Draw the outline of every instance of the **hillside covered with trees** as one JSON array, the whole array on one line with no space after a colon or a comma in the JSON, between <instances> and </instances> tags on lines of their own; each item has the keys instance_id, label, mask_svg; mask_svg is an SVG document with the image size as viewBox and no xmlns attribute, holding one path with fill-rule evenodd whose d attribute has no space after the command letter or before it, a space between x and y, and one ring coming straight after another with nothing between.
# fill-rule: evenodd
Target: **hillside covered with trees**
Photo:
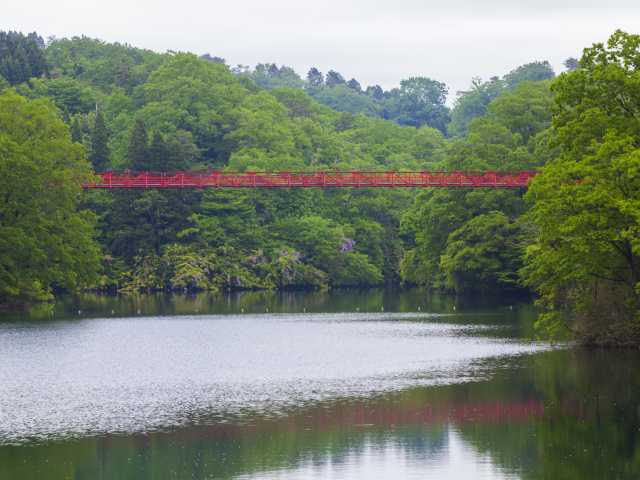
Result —
<instances>
[{"instance_id":1,"label":"hillside covered with trees","mask_svg":"<svg viewBox=\"0 0 640 480\"><path fill-rule=\"evenodd\" d=\"M41 299L60 289L91 288L114 291L321 288L391 284L416 284L450 291L496 293L531 290L541 295L542 324L552 333L568 327L588 343L636 342L640 339L638 294L640 131L640 36L616 32L607 44L586 49L581 60L567 59L567 71L557 78L548 62L537 61L485 81L474 77L469 91L459 92L452 109L446 105L448 89L442 82L424 77L409 78L387 92L377 85L365 87L333 70L325 74L312 67L304 79L288 67L269 64L229 67L222 58L184 53L159 53L82 37L44 42L37 34L0 33L0 286L0 304ZM501 190L243 190L82 192L80 185L93 170L153 170L158 171L225 169L233 171L392 170L541 170L528 192Z\"/></svg>"}]
</instances>

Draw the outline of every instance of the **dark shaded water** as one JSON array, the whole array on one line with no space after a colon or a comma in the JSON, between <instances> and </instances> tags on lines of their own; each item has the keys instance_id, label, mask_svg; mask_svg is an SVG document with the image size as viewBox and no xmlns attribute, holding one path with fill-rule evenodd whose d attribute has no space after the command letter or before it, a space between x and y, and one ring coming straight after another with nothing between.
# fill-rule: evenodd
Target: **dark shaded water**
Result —
<instances>
[{"instance_id":1,"label":"dark shaded water","mask_svg":"<svg viewBox=\"0 0 640 480\"><path fill-rule=\"evenodd\" d=\"M253 293L230 296L146 296L119 298L87 296L0 319L0 479L189 479L228 478L258 479L373 478L496 479L515 478L564 479L640 478L640 378L637 352L597 352L551 346L529 340L534 310L514 301L498 306L483 302L426 296L423 291L398 292L354 292L281 294Z\"/></svg>"}]
</instances>

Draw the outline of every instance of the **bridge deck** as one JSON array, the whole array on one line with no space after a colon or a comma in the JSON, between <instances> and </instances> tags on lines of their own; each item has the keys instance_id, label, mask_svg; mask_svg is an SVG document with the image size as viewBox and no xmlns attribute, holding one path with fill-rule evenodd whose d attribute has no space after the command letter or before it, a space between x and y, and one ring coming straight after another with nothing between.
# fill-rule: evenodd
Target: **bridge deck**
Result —
<instances>
[{"instance_id":1,"label":"bridge deck","mask_svg":"<svg viewBox=\"0 0 640 480\"><path fill-rule=\"evenodd\" d=\"M214 171L212 172L186 172L164 173L138 172L108 172L95 174L100 178L96 182L83 185L86 189L162 189L217 188L327 188L342 187L391 188L408 187L475 188L526 188L529 182L535 175L533 171L515 172L422 172L284 172L260 173L251 172L237 173Z\"/></svg>"}]
</instances>

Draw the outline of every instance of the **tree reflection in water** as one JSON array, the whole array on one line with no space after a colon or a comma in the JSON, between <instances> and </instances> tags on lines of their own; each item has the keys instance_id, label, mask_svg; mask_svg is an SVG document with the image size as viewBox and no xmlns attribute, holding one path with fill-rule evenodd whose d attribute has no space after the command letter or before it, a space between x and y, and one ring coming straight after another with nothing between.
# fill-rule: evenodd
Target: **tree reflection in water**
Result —
<instances>
[{"instance_id":1,"label":"tree reflection in water","mask_svg":"<svg viewBox=\"0 0 640 480\"><path fill-rule=\"evenodd\" d=\"M129 436L113 435L33 445L0 447L0 479L127 478L145 479L184 478L313 478L324 475L333 478L383 478L387 475L456 478L475 472L478 478L570 479L637 478L640 474L640 450L638 446L640 377L634 368L640 358L637 352L602 352L567 350L528 355L505 363L493 361L494 376L486 381L439 387L418 388L365 400L344 400L305 406L274 418L249 416L234 422L182 427L171 431Z\"/></svg>"}]
</instances>

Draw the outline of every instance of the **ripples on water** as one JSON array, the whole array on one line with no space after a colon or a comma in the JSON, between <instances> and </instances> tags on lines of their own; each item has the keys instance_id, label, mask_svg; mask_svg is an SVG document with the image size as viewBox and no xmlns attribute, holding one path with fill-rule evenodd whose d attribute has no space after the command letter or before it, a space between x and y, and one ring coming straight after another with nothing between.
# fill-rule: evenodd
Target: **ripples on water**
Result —
<instances>
[{"instance_id":1,"label":"ripples on water","mask_svg":"<svg viewBox=\"0 0 640 480\"><path fill-rule=\"evenodd\" d=\"M0 315L0 480L153 480L434 479L518 479L637 480L640 474L640 352L587 351L554 347L529 341L532 312L528 305L494 307L469 300L427 296L421 291L392 292L366 291L277 294L252 292L228 296L151 296L70 298L51 307L44 305L26 315Z\"/></svg>"},{"instance_id":2,"label":"ripples on water","mask_svg":"<svg viewBox=\"0 0 640 480\"><path fill-rule=\"evenodd\" d=\"M0 324L0 389L0 441L9 443L92 434L144 432L187 424L239 421L249 413L275 417L294 407L330 399L360 397L412 387L482 379L484 373L482 359L517 355L542 350L544 346L482 336L491 326L445 323L452 317L417 313L340 314L212 315L166 317L110 318L39 323Z\"/></svg>"}]
</instances>

